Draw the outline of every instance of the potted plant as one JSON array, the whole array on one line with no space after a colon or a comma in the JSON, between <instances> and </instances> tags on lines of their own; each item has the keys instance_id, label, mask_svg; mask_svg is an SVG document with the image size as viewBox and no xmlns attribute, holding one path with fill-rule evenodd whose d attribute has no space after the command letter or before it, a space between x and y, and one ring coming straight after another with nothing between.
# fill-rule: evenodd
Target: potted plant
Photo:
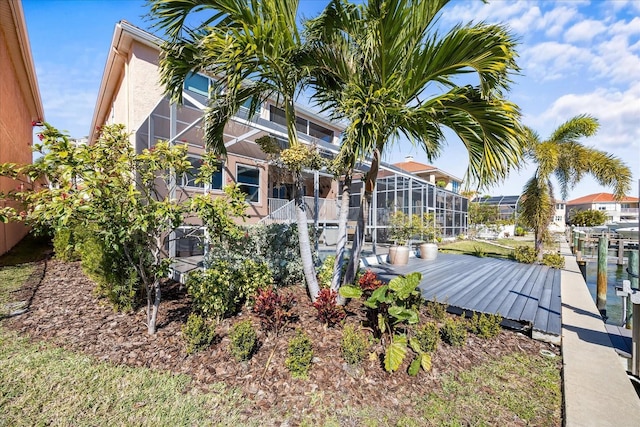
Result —
<instances>
[{"instance_id":1,"label":"potted plant","mask_svg":"<svg viewBox=\"0 0 640 427\"><path fill-rule=\"evenodd\" d=\"M413 223L413 218L400 211L395 211L390 218L390 236L394 243L389 250L389 263L397 265L406 265L408 262L410 249L408 244L409 240L416 230L416 224Z\"/></svg>"},{"instance_id":2,"label":"potted plant","mask_svg":"<svg viewBox=\"0 0 640 427\"><path fill-rule=\"evenodd\" d=\"M436 259L438 251L438 247L436 242L439 236L439 228L435 221L435 217L433 213L425 213L419 226L419 230L423 240L418 246L420 258L424 260L431 260Z\"/></svg>"}]
</instances>

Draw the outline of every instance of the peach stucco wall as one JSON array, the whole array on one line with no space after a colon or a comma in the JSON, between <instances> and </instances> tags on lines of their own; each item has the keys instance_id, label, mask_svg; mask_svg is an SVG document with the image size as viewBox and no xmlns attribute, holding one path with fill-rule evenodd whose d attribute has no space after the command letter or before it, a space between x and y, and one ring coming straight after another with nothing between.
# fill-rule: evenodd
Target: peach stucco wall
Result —
<instances>
[{"instance_id":1,"label":"peach stucco wall","mask_svg":"<svg viewBox=\"0 0 640 427\"><path fill-rule=\"evenodd\" d=\"M24 95L20 89L15 68L9 55L7 44L4 33L0 30L0 81L0 163L10 162L23 164L32 162L32 152L31 148L32 136L31 118ZM18 223L0 224L0 254L4 253L10 249L27 234L28 229ZM0 178L0 192L5 192L17 186L18 182L5 178Z\"/></svg>"}]
</instances>

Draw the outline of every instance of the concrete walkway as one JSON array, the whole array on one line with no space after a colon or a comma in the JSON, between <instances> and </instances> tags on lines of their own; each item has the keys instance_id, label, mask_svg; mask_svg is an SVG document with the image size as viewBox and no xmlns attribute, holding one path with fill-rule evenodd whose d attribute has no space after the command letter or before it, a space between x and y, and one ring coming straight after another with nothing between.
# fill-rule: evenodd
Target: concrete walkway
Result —
<instances>
[{"instance_id":1,"label":"concrete walkway","mask_svg":"<svg viewBox=\"0 0 640 427\"><path fill-rule=\"evenodd\" d=\"M590 294L573 255L571 255L567 242L561 244L561 250L566 259L565 269L561 272L562 318L562 341L565 418L565 425L571 427L604 427L608 426L625 427L640 427L640 401L611 342L603 321Z\"/></svg>"}]
</instances>

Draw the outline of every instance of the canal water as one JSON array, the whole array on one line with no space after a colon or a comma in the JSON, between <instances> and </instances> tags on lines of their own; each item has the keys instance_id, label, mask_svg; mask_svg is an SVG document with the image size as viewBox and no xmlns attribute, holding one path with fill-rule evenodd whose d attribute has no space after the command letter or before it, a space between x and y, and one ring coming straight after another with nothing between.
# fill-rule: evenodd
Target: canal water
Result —
<instances>
[{"instance_id":1,"label":"canal water","mask_svg":"<svg viewBox=\"0 0 640 427\"><path fill-rule=\"evenodd\" d=\"M623 325L622 302L622 297L616 295L616 286L622 287L622 281L628 279L628 275L626 271L627 265L621 266L616 265L616 259L610 258L607 267L608 284L607 285L607 301L606 312L607 318L606 323L610 324ZM595 302L597 290L597 259L587 259L586 278L587 285L591 295Z\"/></svg>"}]
</instances>

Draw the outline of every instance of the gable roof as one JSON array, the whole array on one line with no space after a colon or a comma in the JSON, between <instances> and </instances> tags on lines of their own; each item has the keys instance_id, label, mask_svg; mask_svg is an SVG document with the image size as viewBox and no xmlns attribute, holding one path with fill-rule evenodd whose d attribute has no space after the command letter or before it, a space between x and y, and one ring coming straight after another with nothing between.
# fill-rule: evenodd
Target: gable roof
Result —
<instances>
[{"instance_id":1,"label":"gable roof","mask_svg":"<svg viewBox=\"0 0 640 427\"><path fill-rule=\"evenodd\" d=\"M423 173L435 173L446 176L457 181L461 182L461 179L453 175L434 166L418 162L411 160L413 156L408 156L406 160L402 162L398 162L393 164L393 166L406 172L416 175Z\"/></svg>"},{"instance_id":2,"label":"gable roof","mask_svg":"<svg viewBox=\"0 0 640 427\"><path fill-rule=\"evenodd\" d=\"M620 200L616 200L613 194L609 193L596 193L588 195L568 201L566 205L574 205L596 203L638 203L638 198L626 196Z\"/></svg>"}]
</instances>

